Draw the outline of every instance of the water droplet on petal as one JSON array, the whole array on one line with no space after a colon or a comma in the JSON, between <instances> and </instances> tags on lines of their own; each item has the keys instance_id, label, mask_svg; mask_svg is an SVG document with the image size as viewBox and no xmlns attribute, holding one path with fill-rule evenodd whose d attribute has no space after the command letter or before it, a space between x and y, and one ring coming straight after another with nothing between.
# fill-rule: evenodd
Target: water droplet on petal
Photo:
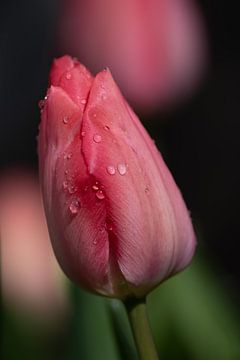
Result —
<instances>
[{"instance_id":1,"label":"water droplet on petal","mask_svg":"<svg viewBox=\"0 0 240 360\"><path fill-rule=\"evenodd\" d=\"M108 165L106 169L108 173L108 174L113 175L114 175L116 171L114 166L113 165L109 165L109 167Z\"/></svg>"},{"instance_id":2,"label":"water droplet on petal","mask_svg":"<svg viewBox=\"0 0 240 360\"><path fill-rule=\"evenodd\" d=\"M67 72L66 75L66 79L69 80L70 80L72 76L71 73Z\"/></svg>"},{"instance_id":3,"label":"water droplet on petal","mask_svg":"<svg viewBox=\"0 0 240 360\"><path fill-rule=\"evenodd\" d=\"M100 190L99 189L98 185L93 185L92 188L94 191Z\"/></svg>"},{"instance_id":4,"label":"water droplet on petal","mask_svg":"<svg viewBox=\"0 0 240 360\"><path fill-rule=\"evenodd\" d=\"M63 185L63 189L65 190L68 186L68 182L66 181L64 181L62 185Z\"/></svg>"},{"instance_id":5,"label":"water droplet on petal","mask_svg":"<svg viewBox=\"0 0 240 360\"><path fill-rule=\"evenodd\" d=\"M134 153L137 154L137 153L136 149L132 146L130 145L131 148Z\"/></svg>"},{"instance_id":6,"label":"water droplet on petal","mask_svg":"<svg viewBox=\"0 0 240 360\"><path fill-rule=\"evenodd\" d=\"M66 175L70 172L68 170L65 170L65 175Z\"/></svg>"},{"instance_id":7,"label":"water droplet on petal","mask_svg":"<svg viewBox=\"0 0 240 360\"><path fill-rule=\"evenodd\" d=\"M69 153L66 157L67 160L71 159L73 154L71 153Z\"/></svg>"},{"instance_id":8,"label":"water droplet on petal","mask_svg":"<svg viewBox=\"0 0 240 360\"><path fill-rule=\"evenodd\" d=\"M107 223L105 227L106 227L106 230L110 231L114 230L113 229L112 225Z\"/></svg>"},{"instance_id":9,"label":"water droplet on petal","mask_svg":"<svg viewBox=\"0 0 240 360\"><path fill-rule=\"evenodd\" d=\"M81 102L81 104L85 105L87 101L86 99L82 99Z\"/></svg>"},{"instance_id":10,"label":"water droplet on petal","mask_svg":"<svg viewBox=\"0 0 240 360\"><path fill-rule=\"evenodd\" d=\"M69 193L72 194L76 192L77 191L77 187L73 185L69 185L68 188Z\"/></svg>"},{"instance_id":11,"label":"water droplet on petal","mask_svg":"<svg viewBox=\"0 0 240 360\"><path fill-rule=\"evenodd\" d=\"M106 130L110 130L110 127L107 125L105 125L104 128Z\"/></svg>"},{"instance_id":12,"label":"water droplet on petal","mask_svg":"<svg viewBox=\"0 0 240 360\"><path fill-rule=\"evenodd\" d=\"M74 199L69 206L69 209L72 214L77 214L78 210L79 212L80 206L80 201L78 199Z\"/></svg>"},{"instance_id":13,"label":"water droplet on petal","mask_svg":"<svg viewBox=\"0 0 240 360\"><path fill-rule=\"evenodd\" d=\"M127 170L127 166L123 163L119 163L121 164L118 164L117 168L120 175L125 175Z\"/></svg>"},{"instance_id":14,"label":"water droplet on petal","mask_svg":"<svg viewBox=\"0 0 240 360\"><path fill-rule=\"evenodd\" d=\"M97 240L95 238L93 241L94 246L95 245L97 244Z\"/></svg>"},{"instance_id":15,"label":"water droplet on petal","mask_svg":"<svg viewBox=\"0 0 240 360\"><path fill-rule=\"evenodd\" d=\"M42 109L43 111L43 108L45 104L45 100L43 100L41 99L38 103L38 105L41 111Z\"/></svg>"},{"instance_id":16,"label":"water droplet on petal","mask_svg":"<svg viewBox=\"0 0 240 360\"><path fill-rule=\"evenodd\" d=\"M84 188L85 193L88 189L89 187L87 184Z\"/></svg>"},{"instance_id":17,"label":"water droplet on petal","mask_svg":"<svg viewBox=\"0 0 240 360\"><path fill-rule=\"evenodd\" d=\"M149 188L147 187L145 187L145 193L148 194L149 194Z\"/></svg>"},{"instance_id":18,"label":"water droplet on petal","mask_svg":"<svg viewBox=\"0 0 240 360\"><path fill-rule=\"evenodd\" d=\"M86 134L86 132L84 131L83 132L82 130L81 135L83 138Z\"/></svg>"},{"instance_id":19,"label":"water droplet on petal","mask_svg":"<svg viewBox=\"0 0 240 360\"><path fill-rule=\"evenodd\" d=\"M96 133L93 137L94 142L99 143L100 143L102 139L101 135L97 134Z\"/></svg>"},{"instance_id":20,"label":"water droplet on petal","mask_svg":"<svg viewBox=\"0 0 240 360\"><path fill-rule=\"evenodd\" d=\"M63 123L66 124L67 124L69 119L67 118L69 117L65 116L63 118Z\"/></svg>"},{"instance_id":21,"label":"water droplet on petal","mask_svg":"<svg viewBox=\"0 0 240 360\"><path fill-rule=\"evenodd\" d=\"M96 196L99 200L103 200L105 197L105 196L102 190L98 190L96 194Z\"/></svg>"}]
</instances>

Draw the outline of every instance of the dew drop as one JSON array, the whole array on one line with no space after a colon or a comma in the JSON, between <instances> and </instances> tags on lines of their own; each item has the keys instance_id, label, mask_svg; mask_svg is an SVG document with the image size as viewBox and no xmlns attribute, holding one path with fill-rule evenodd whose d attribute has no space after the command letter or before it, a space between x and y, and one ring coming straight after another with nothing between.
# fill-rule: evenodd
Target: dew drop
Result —
<instances>
[{"instance_id":1,"label":"dew drop","mask_svg":"<svg viewBox=\"0 0 240 360\"><path fill-rule=\"evenodd\" d=\"M67 160L71 159L73 154L71 153L69 153L66 157Z\"/></svg>"},{"instance_id":2,"label":"dew drop","mask_svg":"<svg viewBox=\"0 0 240 360\"><path fill-rule=\"evenodd\" d=\"M72 214L77 214L78 210L79 212L80 206L80 201L78 199L74 199L69 206L69 209Z\"/></svg>"},{"instance_id":3,"label":"dew drop","mask_svg":"<svg viewBox=\"0 0 240 360\"><path fill-rule=\"evenodd\" d=\"M94 191L98 191L99 189L98 184L97 186L96 184L92 186L92 188Z\"/></svg>"},{"instance_id":4,"label":"dew drop","mask_svg":"<svg viewBox=\"0 0 240 360\"><path fill-rule=\"evenodd\" d=\"M101 135L97 134L96 133L93 137L94 142L99 143L100 143L102 139Z\"/></svg>"},{"instance_id":5,"label":"dew drop","mask_svg":"<svg viewBox=\"0 0 240 360\"><path fill-rule=\"evenodd\" d=\"M38 103L38 105L40 109L41 110L42 110L45 104L45 100L43 100L41 99Z\"/></svg>"},{"instance_id":6,"label":"dew drop","mask_svg":"<svg viewBox=\"0 0 240 360\"><path fill-rule=\"evenodd\" d=\"M97 244L97 240L95 238L93 241L94 246L95 245Z\"/></svg>"},{"instance_id":7,"label":"dew drop","mask_svg":"<svg viewBox=\"0 0 240 360\"><path fill-rule=\"evenodd\" d=\"M107 125L105 125L104 128L106 130L110 130L110 127Z\"/></svg>"},{"instance_id":8,"label":"dew drop","mask_svg":"<svg viewBox=\"0 0 240 360\"><path fill-rule=\"evenodd\" d=\"M132 146L130 145L131 148L134 153L137 154L137 153L136 149Z\"/></svg>"},{"instance_id":9,"label":"dew drop","mask_svg":"<svg viewBox=\"0 0 240 360\"><path fill-rule=\"evenodd\" d=\"M106 169L108 173L108 174L113 175L114 175L116 171L114 166L113 165L109 165L109 167L108 165Z\"/></svg>"},{"instance_id":10,"label":"dew drop","mask_svg":"<svg viewBox=\"0 0 240 360\"><path fill-rule=\"evenodd\" d=\"M63 123L66 124L67 124L69 119L67 118L69 117L65 116L63 118Z\"/></svg>"},{"instance_id":11,"label":"dew drop","mask_svg":"<svg viewBox=\"0 0 240 360\"><path fill-rule=\"evenodd\" d=\"M81 102L81 104L85 105L87 101L86 99L82 99Z\"/></svg>"},{"instance_id":12,"label":"dew drop","mask_svg":"<svg viewBox=\"0 0 240 360\"><path fill-rule=\"evenodd\" d=\"M66 175L70 172L68 170L65 170L65 175Z\"/></svg>"},{"instance_id":13,"label":"dew drop","mask_svg":"<svg viewBox=\"0 0 240 360\"><path fill-rule=\"evenodd\" d=\"M123 163L119 163L121 164L118 164L117 168L120 175L125 175L127 170L127 166Z\"/></svg>"},{"instance_id":14,"label":"dew drop","mask_svg":"<svg viewBox=\"0 0 240 360\"><path fill-rule=\"evenodd\" d=\"M67 189L68 185L68 182L66 181L64 181L62 185L64 190Z\"/></svg>"},{"instance_id":15,"label":"dew drop","mask_svg":"<svg viewBox=\"0 0 240 360\"><path fill-rule=\"evenodd\" d=\"M83 138L86 134L86 132L84 131L83 132L82 130L81 135Z\"/></svg>"},{"instance_id":16,"label":"dew drop","mask_svg":"<svg viewBox=\"0 0 240 360\"><path fill-rule=\"evenodd\" d=\"M106 228L106 230L110 231L114 230L113 229L112 225L107 223L105 226Z\"/></svg>"},{"instance_id":17,"label":"dew drop","mask_svg":"<svg viewBox=\"0 0 240 360\"><path fill-rule=\"evenodd\" d=\"M77 191L77 187L73 185L69 185L68 188L69 193L72 194L76 192Z\"/></svg>"},{"instance_id":18,"label":"dew drop","mask_svg":"<svg viewBox=\"0 0 240 360\"><path fill-rule=\"evenodd\" d=\"M145 193L148 194L149 194L149 188L147 187L145 187Z\"/></svg>"},{"instance_id":19,"label":"dew drop","mask_svg":"<svg viewBox=\"0 0 240 360\"><path fill-rule=\"evenodd\" d=\"M103 200L105 197L105 196L102 190L98 190L96 194L96 196L99 200Z\"/></svg>"},{"instance_id":20,"label":"dew drop","mask_svg":"<svg viewBox=\"0 0 240 360\"><path fill-rule=\"evenodd\" d=\"M87 184L84 188L85 193L88 189L89 187Z\"/></svg>"},{"instance_id":21,"label":"dew drop","mask_svg":"<svg viewBox=\"0 0 240 360\"><path fill-rule=\"evenodd\" d=\"M70 80L72 76L71 73L67 72L66 75L66 79L69 80Z\"/></svg>"}]
</instances>

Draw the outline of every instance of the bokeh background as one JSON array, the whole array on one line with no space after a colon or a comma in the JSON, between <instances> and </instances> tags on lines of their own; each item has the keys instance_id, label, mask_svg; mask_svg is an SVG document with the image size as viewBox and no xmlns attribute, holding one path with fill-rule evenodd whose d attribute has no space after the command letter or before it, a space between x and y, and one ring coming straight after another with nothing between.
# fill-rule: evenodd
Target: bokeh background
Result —
<instances>
[{"instance_id":1,"label":"bokeh background","mask_svg":"<svg viewBox=\"0 0 240 360\"><path fill-rule=\"evenodd\" d=\"M98 67L109 66L107 58L101 55L101 50L107 53L119 42L113 42L114 29L111 33L111 48L107 48L108 41L100 46L99 29L104 28L105 39L111 7L105 9L108 16L98 23L91 7L94 1L74 0L67 1L47 0L0 0L0 95L1 127L0 190L2 317L2 359L136 359L136 354L124 311L120 303L91 295L77 288L64 277L54 259L49 241L41 203L37 179L37 140L39 114L38 101L44 97L48 82L48 73L53 58L69 52L72 56L76 56L94 71ZM160 66L157 60L139 67L147 89L147 102L128 92L128 87L124 88L124 66L128 66L127 61L116 76L130 102L155 141L182 192L190 211L199 240L198 250L192 265L186 271L163 284L149 296L148 303L149 314L159 352L164 359L223 360L240 359L240 302L239 231L240 175L239 166L240 148L239 144L240 114L238 85L240 81L237 3L228 4L222 0L216 1L199 0L194 2L194 13L190 12L191 21L186 33L193 27L194 46L186 46L183 59L184 65L196 51L195 61L201 61L192 83L183 81L188 75L188 67L179 67L184 76L178 91L160 89L154 80L163 79L162 84L169 84L172 72L169 61ZM161 12L154 11L154 20L146 10L157 2L140 0L142 21L147 14L149 24L171 21L171 7L168 13L170 18L163 17ZM144 21L142 27L146 43L154 47L159 38L149 35ZM170 39L166 28L160 37L168 44ZM176 37L175 42L180 48L186 38L184 34L184 39ZM192 2L179 1L188 9L193 6ZM134 24L135 8L130 15L129 24ZM109 1L95 2L104 6L109 6ZM136 18L141 30L141 22L136 12ZM81 22L77 23L77 8ZM87 45L83 40L86 29ZM69 5L74 6L74 11L69 11ZM185 26L189 17L183 17ZM136 64L133 51L131 60ZM199 47L195 47L195 41L199 41ZM153 75L153 83L147 83ZM98 54L94 51L98 43ZM96 12L103 16L104 12Z\"/></svg>"}]
</instances>

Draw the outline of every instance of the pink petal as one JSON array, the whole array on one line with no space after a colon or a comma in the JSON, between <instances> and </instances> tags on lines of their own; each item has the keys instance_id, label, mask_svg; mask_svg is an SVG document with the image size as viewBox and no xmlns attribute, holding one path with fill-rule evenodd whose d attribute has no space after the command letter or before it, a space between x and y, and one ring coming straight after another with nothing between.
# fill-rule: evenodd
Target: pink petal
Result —
<instances>
[{"instance_id":1,"label":"pink petal","mask_svg":"<svg viewBox=\"0 0 240 360\"><path fill-rule=\"evenodd\" d=\"M89 172L104 186L106 198L107 222L111 224L112 230L109 234L109 240L110 252L115 258L126 280L135 286L150 286L168 276L174 271L179 254L178 249L178 242L183 241L181 247L185 247L189 241L194 243L194 239L180 239L178 232L182 220L187 222L186 228L191 227L186 209L179 192L171 176L151 140L141 125L139 121L128 107L108 71L104 71L97 75L90 93L89 100L83 118L83 130L85 134L83 141L83 152ZM173 196L183 214L181 218L176 218L172 201ZM109 174L107 170L110 165L117 171L114 175ZM121 176L119 169L126 166L126 172ZM181 261L181 266L185 266L190 256L186 256L185 261ZM100 142L93 141L96 135L102 138ZM168 195L174 189L174 196ZM164 187L166 182L170 190Z\"/></svg>"}]
</instances>

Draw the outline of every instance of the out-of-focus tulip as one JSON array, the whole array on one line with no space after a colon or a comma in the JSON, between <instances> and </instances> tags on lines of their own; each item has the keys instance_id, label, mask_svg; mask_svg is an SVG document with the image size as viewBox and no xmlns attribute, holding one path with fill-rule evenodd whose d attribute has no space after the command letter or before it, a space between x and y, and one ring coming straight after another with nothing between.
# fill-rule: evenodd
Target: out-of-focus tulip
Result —
<instances>
[{"instance_id":1,"label":"out-of-focus tulip","mask_svg":"<svg viewBox=\"0 0 240 360\"><path fill-rule=\"evenodd\" d=\"M146 111L151 110L174 103L189 95L202 77L206 63L206 38L201 15L193 0L90 0L86 1L80 0L66 0L63 4L62 12L60 18L60 33L59 37L60 49L80 58L92 71L96 72L105 67L109 67L127 99L138 108Z\"/></svg>"},{"instance_id":2,"label":"out-of-focus tulip","mask_svg":"<svg viewBox=\"0 0 240 360\"><path fill-rule=\"evenodd\" d=\"M54 61L50 77L50 86L42 112L39 139L40 173L45 207L52 243L58 260L69 277L89 290L110 296L122 298L129 296L141 297L163 280L184 268L191 260L195 246L195 237L189 216L181 195L159 152L136 116L125 101L108 70L102 70L94 79L84 66L66 56Z\"/></svg>"},{"instance_id":3,"label":"out-of-focus tulip","mask_svg":"<svg viewBox=\"0 0 240 360\"><path fill-rule=\"evenodd\" d=\"M60 318L65 312L67 308L67 301L62 274L54 257L50 244L39 188L36 180L30 173L21 171L14 170L9 171L2 175L0 183L0 213L1 235L1 269L2 291L4 304L19 313L28 314L42 321L52 319Z\"/></svg>"}]
</instances>

